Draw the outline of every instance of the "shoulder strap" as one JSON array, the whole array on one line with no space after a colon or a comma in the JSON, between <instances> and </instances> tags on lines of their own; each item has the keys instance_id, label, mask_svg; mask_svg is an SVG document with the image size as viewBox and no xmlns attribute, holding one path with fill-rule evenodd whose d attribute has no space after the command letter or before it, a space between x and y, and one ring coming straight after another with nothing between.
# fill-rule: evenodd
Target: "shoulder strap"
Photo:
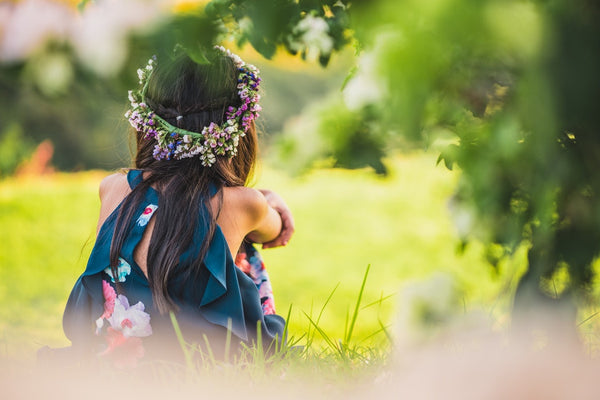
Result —
<instances>
[{"instance_id":1,"label":"shoulder strap","mask_svg":"<svg viewBox=\"0 0 600 400\"><path fill-rule=\"evenodd\" d=\"M130 188L132 189L140 183L143 181L142 170L130 169L127 174L127 178Z\"/></svg>"},{"instance_id":2,"label":"shoulder strap","mask_svg":"<svg viewBox=\"0 0 600 400\"><path fill-rule=\"evenodd\" d=\"M129 223L128 232L123 246L121 249L121 256L127 260L132 260L135 248L141 239L151 216L158 207L159 203L158 193L151 188L148 188L142 201L136 206L136 210L132 219ZM104 222L100 229L94 246L90 255L86 269L82 276L92 275L100 272L109 266L110 250L116 222L122 205L121 202ZM129 184L132 189L142 182L142 170L129 170L127 174L127 179Z\"/></svg>"},{"instance_id":3,"label":"shoulder strap","mask_svg":"<svg viewBox=\"0 0 600 400\"><path fill-rule=\"evenodd\" d=\"M208 187L209 197L211 197L215 196L218 191L217 186L212 182L210 182Z\"/></svg>"}]
</instances>

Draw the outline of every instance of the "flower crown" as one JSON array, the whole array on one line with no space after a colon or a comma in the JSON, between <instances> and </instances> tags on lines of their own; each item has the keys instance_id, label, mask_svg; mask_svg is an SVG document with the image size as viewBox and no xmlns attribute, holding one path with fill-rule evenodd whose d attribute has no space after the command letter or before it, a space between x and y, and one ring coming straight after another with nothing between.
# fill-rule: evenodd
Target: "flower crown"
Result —
<instances>
[{"instance_id":1,"label":"flower crown","mask_svg":"<svg viewBox=\"0 0 600 400\"><path fill-rule=\"evenodd\" d=\"M227 118L222 125L212 122L200 132L187 131L173 126L155 113L144 101L150 77L156 62L156 57L151 58L145 68L137 70L141 90L129 91L129 98L132 108L124 115L136 130L144 134L144 138L150 140L154 139L157 143L154 148L153 157L158 160L164 160L188 158L199 156L204 166L212 166L215 162L217 156L226 156L232 159L237 153L237 148L240 137L244 137L253 122L259 115L261 108L258 102L260 98L258 91L260 81L259 70L254 66L246 63L238 56L221 46L214 47L232 59L238 71L237 85L238 93L242 103L239 107L229 106L225 114ZM175 119L179 120L184 117L178 115Z\"/></svg>"}]
</instances>

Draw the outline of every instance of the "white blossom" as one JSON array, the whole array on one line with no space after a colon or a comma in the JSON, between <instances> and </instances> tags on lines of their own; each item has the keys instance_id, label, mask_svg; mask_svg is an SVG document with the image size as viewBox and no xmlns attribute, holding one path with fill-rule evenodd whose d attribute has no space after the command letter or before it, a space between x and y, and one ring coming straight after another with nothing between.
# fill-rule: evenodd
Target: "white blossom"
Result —
<instances>
[{"instance_id":1,"label":"white blossom","mask_svg":"<svg viewBox=\"0 0 600 400\"><path fill-rule=\"evenodd\" d=\"M145 337L152 334L152 329L150 323L150 315L144 311L145 309L143 302L139 302L132 306L130 306L127 297L122 295L118 295L115 301L114 309L112 315L107 319L113 329L122 332L125 337Z\"/></svg>"},{"instance_id":2,"label":"white blossom","mask_svg":"<svg viewBox=\"0 0 600 400\"><path fill-rule=\"evenodd\" d=\"M12 62L25 60L38 51L50 40L63 41L69 37L71 23L76 13L65 5L46 0L26 0L15 3L0 3L0 61Z\"/></svg>"},{"instance_id":3,"label":"white blossom","mask_svg":"<svg viewBox=\"0 0 600 400\"><path fill-rule=\"evenodd\" d=\"M299 22L293 30L294 33L299 35L299 41L293 41L291 46L297 50L306 49L306 56L308 60L315 61L319 56L319 54L329 54L333 48L333 40L329 35L329 27L327 23L323 18L310 15L307 15Z\"/></svg>"}]
</instances>

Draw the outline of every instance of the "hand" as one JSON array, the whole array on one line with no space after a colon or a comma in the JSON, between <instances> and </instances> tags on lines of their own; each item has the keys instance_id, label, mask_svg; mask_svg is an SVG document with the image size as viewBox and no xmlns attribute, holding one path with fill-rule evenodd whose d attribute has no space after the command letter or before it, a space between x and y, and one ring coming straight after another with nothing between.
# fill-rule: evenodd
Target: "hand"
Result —
<instances>
[{"instance_id":1,"label":"hand","mask_svg":"<svg viewBox=\"0 0 600 400\"><path fill-rule=\"evenodd\" d=\"M278 236L269 242L263 243L262 248L265 249L287 245L295 230L295 226L293 217L291 211L283 199L279 195L272 191L268 190L259 190L265 197L269 205L278 212L281 218L282 228Z\"/></svg>"}]
</instances>

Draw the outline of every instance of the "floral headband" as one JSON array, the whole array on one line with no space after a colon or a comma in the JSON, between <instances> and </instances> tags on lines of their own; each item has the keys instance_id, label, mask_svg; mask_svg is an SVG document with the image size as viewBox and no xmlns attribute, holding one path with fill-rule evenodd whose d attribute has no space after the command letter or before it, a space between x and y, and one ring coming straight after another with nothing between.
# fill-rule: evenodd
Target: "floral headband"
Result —
<instances>
[{"instance_id":1,"label":"floral headband","mask_svg":"<svg viewBox=\"0 0 600 400\"><path fill-rule=\"evenodd\" d=\"M260 98L258 91L260 81L259 70L254 66L246 63L238 56L221 46L214 47L232 59L238 71L237 88L242 105L238 107L229 106L226 112L226 119L223 124L219 125L213 121L200 132L187 131L173 126L156 114L144 101L145 96L156 57L151 58L145 68L137 70L141 89L134 91L129 91L129 98L132 108L124 115L136 130L144 134L144 138L150 140L156 140L153 155L156 160L164 160L188 158L199 156L204 166L210 167L216 162L216 156L226 156L232 159L237 153L237 148L240 137L244 137L253 122L259 115L261 108L258 102ZM184 117L180 115L175 118L179 120Z\"/></svg>"}]
</instances>

